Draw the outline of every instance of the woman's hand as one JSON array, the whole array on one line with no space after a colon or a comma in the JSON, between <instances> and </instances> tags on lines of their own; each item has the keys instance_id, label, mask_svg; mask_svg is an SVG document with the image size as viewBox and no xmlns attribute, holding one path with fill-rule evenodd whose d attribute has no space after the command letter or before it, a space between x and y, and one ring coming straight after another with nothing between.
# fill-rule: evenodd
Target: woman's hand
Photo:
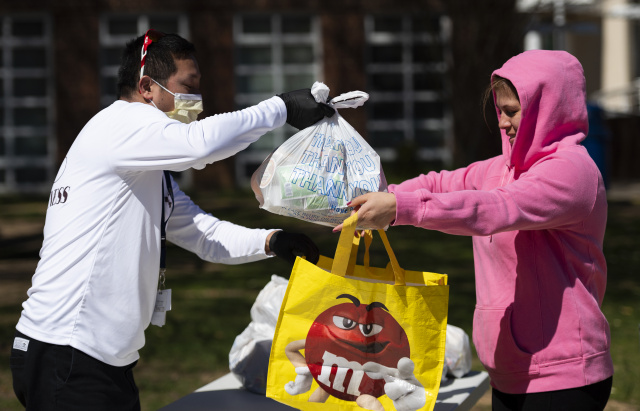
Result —
<instances>
[{"instance_id":1,"label":"woman's hand","mask_svg":"<svg viewBox=\"0 0 640 411\"><path fill-rule=\"evenodd\" d=\"M381 192L371 192L358 197L352 200L348 205L354 208L354 212L358 211L358 226L370 229L382 229L386 227L395 220L396 214L396 199L394 194ZM333 232L342 231L342 223L333 229Z\"/></svg>"}]
</instances>

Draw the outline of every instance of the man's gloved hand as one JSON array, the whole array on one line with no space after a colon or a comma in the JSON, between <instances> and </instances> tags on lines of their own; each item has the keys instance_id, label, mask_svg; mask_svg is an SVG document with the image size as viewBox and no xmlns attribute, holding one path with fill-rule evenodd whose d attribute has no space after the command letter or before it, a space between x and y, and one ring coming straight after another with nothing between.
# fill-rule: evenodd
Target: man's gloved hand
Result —
<instances>
[{"instance_id":1,"label":"man's gloved hand","mask_svg":"<svg viewBox=\"0 0 640 411\"><path fill-rule=\"evenodd\" d=\"M287 109L287 123L300 130L308 127L316 123L325 117L330 117L334 115L335 109L324 103L318 103L314 98L310 89L302 89L284 93L278 95L284 102Z\"/></svg>"},{"instance_id":2,"label":"man's gloved hand","mask_svg":"<svg viewBox=\"0 0 640 411\"><path fill-rule=\"evenodd\" d=\"M284 259L293 265L297 256L305 256L308 262L315 264L319 261L319 250L315 243L310 238L303 234L297 233L291 233L283 231L274 232L269 241L269 249L279 257Z\"/></svg>"}]
</instances>

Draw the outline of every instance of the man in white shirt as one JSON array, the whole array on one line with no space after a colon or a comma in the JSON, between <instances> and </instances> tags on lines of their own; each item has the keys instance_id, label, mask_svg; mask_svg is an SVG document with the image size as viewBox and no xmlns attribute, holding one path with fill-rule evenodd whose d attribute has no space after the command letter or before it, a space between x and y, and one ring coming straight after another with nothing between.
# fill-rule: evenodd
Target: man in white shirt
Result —
<instances>
[{"instance_id":1,"label":"man in white shirt","mask_svg":"<svg viewBox=\"0 0 640 411\"><path fill-rule=\"evenodd\" d=\"M144 346L144 330L151 323L164 324L162 302L167 294L158 292L159 274L164 266L164 238L212 262L236 264L260 260L274 254L293 262L296 255L305 255L310 261L318 261L318 249L306 235L273 230L251 229L220 220L203 211L186 196L167 172L198 168L233 155L267 132L288 122L298 128L304 128L333 113L333 108L315 101L308 90L299 90L273 97L247 109L194 121L202 107L199 86L201 76L192 44L180 37L151 31L127 44L118 76L118 100L91 119L77 137L63 162L55 179L47 212L40 258L18 325L11 356L14 391L27 410L140 410L139 398L132 371L139 357L138 350Z\"/></svg>"}]
</instances>

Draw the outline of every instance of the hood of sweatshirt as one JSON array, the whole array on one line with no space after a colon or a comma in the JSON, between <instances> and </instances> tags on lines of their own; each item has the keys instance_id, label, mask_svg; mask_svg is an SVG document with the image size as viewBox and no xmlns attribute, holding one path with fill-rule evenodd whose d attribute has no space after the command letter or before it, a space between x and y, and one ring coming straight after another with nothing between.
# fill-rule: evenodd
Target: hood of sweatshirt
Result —
<instances>
[{"instance_id":1,"label":"hood of sweatshirt","mask_svg":"<svg viewBox=\"0 0 640 411\"><path fill-rule=\"evenodd\" d=\"M525 171L542 158L557 151L561 146L577 144L585 138L588 132L588 121L586 103L586 89L583 69L579 61L572 55L564 51L530 50L510 58L500 69L493 71L492 80L495 75L508 79L516 87L521 105L521 119L512 148L505 130L501 130L503 156L507 165L519 171Z\"/></svg>"}]
</instances>

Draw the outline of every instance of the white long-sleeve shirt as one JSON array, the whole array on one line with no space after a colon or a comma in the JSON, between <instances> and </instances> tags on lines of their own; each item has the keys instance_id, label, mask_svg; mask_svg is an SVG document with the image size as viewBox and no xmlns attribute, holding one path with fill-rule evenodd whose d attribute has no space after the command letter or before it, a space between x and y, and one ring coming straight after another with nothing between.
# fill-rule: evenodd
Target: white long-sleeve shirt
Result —
<instances>
[{"instance_id":1,"label":"white long-sleeve shirt","mask_svg":"<svg viewBox=\"0 0 640 411\"><path fill-rule=\"evenodd\" d=\"M213 116L187 125L168 118L164 113L149 105L117 101L100 112L86 124L67 153L54 182L47 212L40 258L17 328L21 332L40 341L62 345L70 345L109 365L124 366L139 359L138 350L144 346L144 330L149 325L154 306L159 274L161 208L164 203L166 215L173 209L167 225L167 239L209 261L230 264L238 264L267 258L264 241L271 230L250 229L222 221L204 212L189 199L172 180L174 205L163 201L163 170L182 171L192 167L199 168L237 153L269 131L283 125L286 119L286 109L281 99L274 97L255 106L239 111Z\"/></svg>"}]
</instances>

